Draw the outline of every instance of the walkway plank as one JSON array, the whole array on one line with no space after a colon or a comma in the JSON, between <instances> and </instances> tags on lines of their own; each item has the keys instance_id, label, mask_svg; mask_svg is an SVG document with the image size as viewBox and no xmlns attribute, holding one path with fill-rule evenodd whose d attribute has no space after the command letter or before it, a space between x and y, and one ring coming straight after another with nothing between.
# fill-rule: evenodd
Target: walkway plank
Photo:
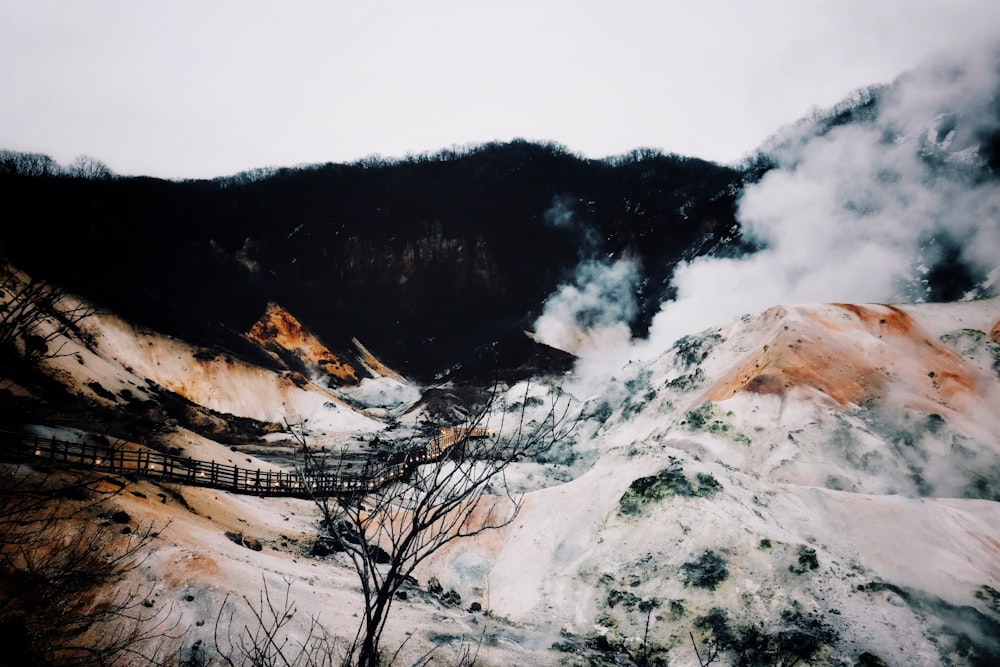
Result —
<instances>
[{"instance_id":1,"label":"walkway plank","mask_svg":"<svg viewBox=\"0 0 1000 667\"><path fill-rule=\"evenodd\" d=\"M443 458L449 449L471 438L489 437L488 429L479 427L471 429L444 429L422 449L410 449L402 461L375 472L362 474L323 472L318 474L252 469L143 450L129 450L76 443L0 430L0 460L15 462L45 462L71 468L104 469L119 474L130 474L158 481L219 489L240 494L305 498L326 497L356 493L360 487L370 491L407 476L417 467Z\"/></svg>"}]
</instances>

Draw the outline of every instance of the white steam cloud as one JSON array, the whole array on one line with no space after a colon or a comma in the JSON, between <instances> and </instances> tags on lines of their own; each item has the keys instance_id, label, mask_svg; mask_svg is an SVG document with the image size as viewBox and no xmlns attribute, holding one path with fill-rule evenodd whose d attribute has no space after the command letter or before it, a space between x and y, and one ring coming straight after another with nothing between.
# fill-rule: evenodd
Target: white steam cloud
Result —
<instances>
[{"instance_id":1,"label":"white steam cloud","mask_svg":"<svg viewBox=\"0 0 1000 667\"><path fill-rule=\"evenodd\" d=\"M770 152L779 164L756 185L746 188L737 211L744 233L764 249L740 259L701 258L679 266L673 275L678 298L664 304L652 324L649 340L624 342L621 327L633 316L624 293L633 289L623 283L636 277L636 267L629 261L598 266L583 264L574 285L561 288L547 303L538 330L540 340L590 359L602 356L609 361L658 355L680 337L777 304L836 301L855 302L915 301L927 297L927 271L950 252L980 284L970 297L991 294L1000 282L1000 181L988 172L981 145L1000 136L1000 81L998 52L990 49L977 57L926 68L906 75L881 93L873 119L823 130L819 121L801 124L779 136ZM580 317L581 312L603 313L600 317Z\"/></svg>"},{"instance_id":2,"label":"white steam cloud","mask_svg":"<svg viewBox=\"0 0 1000 667\"><path fill-rule=\"evenodd\" d=\"M775 152L779 166L743 194L738 213L744 232L766 249L740 260L703 258L678 268L675 276L678 298L665 304L655 319L650 338L655 347L743 313L760 311L774 304L831 301L914 301L926 296L923 281L929 266L940 260L942 244L952 245L971 274L984 277L983 291L991 289L1000 261L1000 183L982 178L986 166L979 150L982 141L997 131L997 60L993 55L925 69L907 75L883 93L873 122L835 127L823 134L809 123Z\"/></svg>"},{"instance_id":3,"label":"white steam cloud","mask_svg":"<svg viewBox=\"0 0 1000 667\"><path fill-rule=\"evenodd\" d=\"M632 259L609 262L590 259L582 262L578 265L574 282L561 287L546 301L543 312L535 324L536 338L555 347L572 352L583 358L606 358L609 350L627 350L631 344L630 323L636 315L636 303L634 287L638 279L638 267Z\"/></svg>"},{"instance_id":4,"label":"white steam cloud","mask_svg":"<svg viewBox=\"0 0 1000 667\"><path fill-rule=\"evenodd\" d=\"M585 363L611 364L612 370L632 346L630 325L637 313L635 287L641 275L636 260L629 258L612 261L599 255L599 235L593 227L580 222L574 211L574 200L564 197L556 197L545 214L545 223L554 228L572 231L577 235L580 258L572 282L561 286L546 300L542 314L535 323L535 338L554 347L575 353Z\"/></svg>"}]
</instances>

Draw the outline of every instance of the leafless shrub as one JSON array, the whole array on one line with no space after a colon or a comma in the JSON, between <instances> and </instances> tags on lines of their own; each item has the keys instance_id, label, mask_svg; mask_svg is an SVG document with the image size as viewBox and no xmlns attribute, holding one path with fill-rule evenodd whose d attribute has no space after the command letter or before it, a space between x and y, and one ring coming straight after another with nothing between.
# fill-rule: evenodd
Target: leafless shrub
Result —
<instances>
[{"instance_id":1,"label":"leafless shrub","mask_svg":"<svg viewBox=\"0 0 1000 667\"><path fill-rule=\"evenodd\" d=\"M336 665L347 664L343 657L338 658L338 649L326 634L315 616L309 618L304 629L294 633L292 624L298 612L290 596L291 580L286 578L284 594L274 598L265 580L257 601L242 596L252 618L240 627L235 621L236 610L227 597L220 608L215 624L214 639L219 656L229 667L332 667Z\"/></svg>"},{"instance_id":2,"label":"leafless shrub","mask_svg":"<svg viewBox=\"0 0 1000 667\"><path fill-rule=\"evenodd\" d=\"M128 665L138 656L151 663L177 628L170 625L171 609L152 611L142 604L146 597L140 589L124 584L126 576L142 563L158 533L151 524L134 530L106 520L111 501L125 486L93 472L73 474L40 473L25 466L0 465L0 637L0 664L37 665Z\"/></svg>"},{"instance_id":3,"label":"leafless shrub","mask_svg":"<svg viewBox=\"0 0 1000 667\"><path fill-rule=\"evenodd\" d=\"M48 282L26 275L0 258L0 361L8 372L14 368L35 368L40 361L61 357L71 336L86 340L87 336L80 328L81 323L97 311L94 307L73 297L65 290ZM0 377L0 390L12 384L11 377Z\"/></svg>"}]
</instances>

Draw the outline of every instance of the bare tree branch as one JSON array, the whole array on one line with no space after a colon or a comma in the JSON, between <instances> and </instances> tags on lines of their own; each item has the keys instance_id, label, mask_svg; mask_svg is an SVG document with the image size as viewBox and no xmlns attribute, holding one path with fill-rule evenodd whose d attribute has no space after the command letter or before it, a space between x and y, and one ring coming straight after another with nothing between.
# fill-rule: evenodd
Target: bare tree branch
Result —
<instances>
[{"instance_id":1,"label":"bare tree branch","mask_svg":"<svg viewBox=\"0 0 1000 667\"><path fill-rule=\"evenodd\" d=\"M15 640L8 649L17 651L12 663L102 665L126 664L139 654L147 664L157 664L157 655L168 639L177 639L171 608L153 611L144 602L149 598L146 592L125 583L127 575L142 564L159 532L153 524L126 530L108 518L113 512L107 505L126 485L115 485L97 470L83 473L44 473L20 465L0 464L0 635Z\"/></svg>"},{"instance_id":2,"label":"bare tree branch","mask_svg":"<svg viewBox=\"0 0 1000 667\"><path fill-rule=\"evenodd\" d=\"M227 595L220 608L215 622L214 637L217 653L229 667L332 667L338 663L335 649L315 616L310 618L303 637L293 640L289 631L297 610L290 596L292 579L284 578L285 587L282 599L273 599L269 585L264 581L257 602L251 602L246 596L242 597L252 617L250 624L245 624L234 633L234 611ZM223 618L226 609L231 613L224 623Z\"/></svg>"},{"instance_id":3,"label":"bare tree branch","mask_svg":"<svg viewBox=\"0 0 1000 667\"><path fill-rule=\"evenodd\" d=\"M60 357L69 341L74 338L86 343L88 337L79 325L97 311L91 305L74 298L65 290L53 284L28 276L0 258L0 361L8 373L15 368L34 369L40 361ZM0 389L10 385L13 378L0 376Z\"/></svg>"},{"instance_id":4,"label":"bare tree branch","mask_svg":"<svg viewBox=\"0 0 1000 667\"><path fill-rule=\"evenodd\" d=\"M469 408L464 424L444 428L425 448L426 462L412 467L404 478L393 475L385 466L366 465L355 490L333 497L313 497L322 514L323 537L345 554L358 577L364 603L363 617L348 655L359 665L373 667L382 663L381 638L397 592L421 563L450 543L509 525L522 509L522 498L509 488L505 474L516 461L538 457L571 433L575 425L569 418L569 403L558 390L552 392L547 412L542 420L526 421L525 400L510 424L500 383L495 383L482 403ZM340 473L329 469L329 463L311 457L301 430L295 436L306 455L302 476L305 485L311 475ZM498 421L491 432L485 428L491 417Z\"/></svg>"}]
</instances>

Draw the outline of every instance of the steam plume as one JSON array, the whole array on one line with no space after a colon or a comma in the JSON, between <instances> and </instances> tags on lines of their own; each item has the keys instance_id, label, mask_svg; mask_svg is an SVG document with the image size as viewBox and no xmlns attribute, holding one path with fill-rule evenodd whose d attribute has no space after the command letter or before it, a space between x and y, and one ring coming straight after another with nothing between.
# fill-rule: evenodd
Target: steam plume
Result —
<instances>
[{"instance_id":1,"label":"steam plume","mask_svg":"<svg viewBox=\"0 0 1000 667\"><path fill-rule=\"evenodd\" d=\"M560 289L549 301L537 329L542 340L593 360L601 355L609 361L658 355L679 337L776 304L832 301L869 302L920 301L932 296L928 280L941 268L970 277L977 287L961 296L968 298L993 294L1000 283L1000 180L995 172L1000 146L1000 83L998 50L988 49L975 56L943 62L909 73L876 95L866 120L838 125L818 117L782 132L766 150L778 165L743 193L738 212L742 229L764 249L740 259L701 258L679 266L673 275L678 297L662 306L653 323L648 341L628 341L626 325L635 313L627 298L638 269L626 259L621 265L582 262L575 283Z\"/></svg>"},{"instance_id":2,"label":"steam plume","mask_svg":"<svg viewBox=\"0 0 1000 667\"><path fill-rule=\"evenodd\" d=\"M877 99L876 111L871 121L836 126L824 132L819 120L790 130L773 151L779 166L743 194L738 213L743 230L766 249L738 261L704 258L679 267L675 275L678 299L664 304L654 321L651 340L656 348L689 333L746 312L756 312L778 303L830 301L920 301L928 296L927 277L933 267L946 260L962 262L962 269L980 283L967 297L987 295L995 286L1000 265L1000 183L990 174L983 143L1000 132L1000 109L997 105L998 77L996 52L984 56L927 67L900 78Z\"/></svg>"}]
</instances>

